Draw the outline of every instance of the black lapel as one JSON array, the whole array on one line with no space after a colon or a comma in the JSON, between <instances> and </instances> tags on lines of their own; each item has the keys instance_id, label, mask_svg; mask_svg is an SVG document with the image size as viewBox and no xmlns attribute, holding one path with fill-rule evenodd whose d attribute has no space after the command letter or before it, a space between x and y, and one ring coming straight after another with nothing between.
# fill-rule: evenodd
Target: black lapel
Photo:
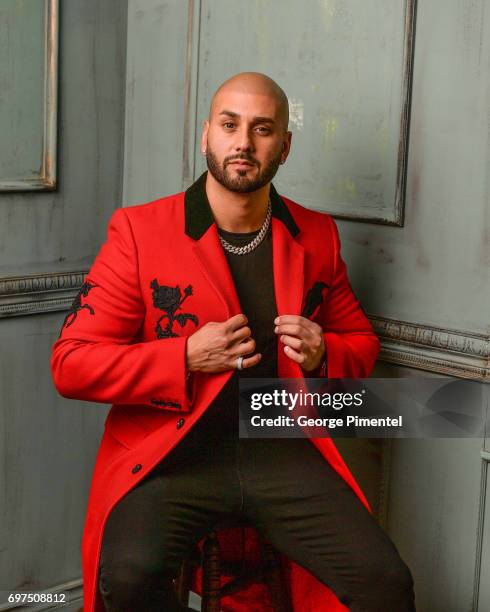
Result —
<instances>
[{"instance_id":1,"label":"black lapel","mask_svg":"<svg viewBox=\"0 0 490 612\"><path fill-rule=\"evenodd\" d=\"M215 222L205 189L207 170L185 191L185 233L195 240L199 240L205 233L210 226ZM293 237L297 235L300 230L296 223L287 206L271 183L270 188L270 195L272 211L272 216L277 218L283 222Z\"/></svg>"}]
</instances>

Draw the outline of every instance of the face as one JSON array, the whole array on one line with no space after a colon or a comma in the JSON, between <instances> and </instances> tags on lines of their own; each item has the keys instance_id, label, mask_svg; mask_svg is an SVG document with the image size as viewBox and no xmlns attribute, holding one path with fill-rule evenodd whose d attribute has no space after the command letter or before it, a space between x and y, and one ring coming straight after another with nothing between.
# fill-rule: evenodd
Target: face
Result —
<instances>
[{"instance_id":1,"label":"face","mask_svg":"<svg viewBox=\"0 0 490 612\"><path fill-rule=\"evenodd\" d=\"M286 132L278 114L278 104L273 96L225 90L219 93L215 101L209 121L205 121L201 142L201 150L205 151L207 164L210 173L220 184L231 191L245 193L256 191L271 181L275 175L280 164L284 162L289 152L292 132Z\"/></svg>"}]
</instances>

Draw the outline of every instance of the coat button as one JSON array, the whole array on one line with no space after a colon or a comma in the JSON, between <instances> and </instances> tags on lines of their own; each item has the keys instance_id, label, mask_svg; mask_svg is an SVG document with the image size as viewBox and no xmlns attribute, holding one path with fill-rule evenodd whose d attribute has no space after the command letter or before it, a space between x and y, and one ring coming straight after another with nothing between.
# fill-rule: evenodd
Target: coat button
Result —
<instances>
[{"instance_id":1,"label":"coat button","mask_svg":"<svg viewBox=\"0 0 490 612\"><path fill-rule=\"evenodd\" d=\"M184 417L183 419L182 417L177 423L177 429L179 429L184 425L185 421Z\"/></svg>"},{"instance_id":2,"label":"coat button","mask_svg":"<svg viewBox=\"0 0 490 612\"><path fill-rule=\"evenodd\" d=\"M136 464L132 469L132 473L135 474L141 470L142 469L142 465L140 464Z\"/></svg>"}]
</instances>

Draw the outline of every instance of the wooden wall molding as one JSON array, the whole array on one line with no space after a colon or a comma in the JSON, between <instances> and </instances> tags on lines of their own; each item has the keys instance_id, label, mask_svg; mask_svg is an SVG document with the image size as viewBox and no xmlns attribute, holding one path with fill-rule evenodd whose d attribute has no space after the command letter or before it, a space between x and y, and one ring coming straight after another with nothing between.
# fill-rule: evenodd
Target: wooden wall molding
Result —
<instances>
[{"instance_id":1,"label":"wooden wall molding","mask_svg":"<svg viewBox=\"0 0 490 612\"><path fill-rule=\"evenodd\" d=\"M488 471L488 467L490 456L488 452L482 451L481 475L480 494L478 502L478 521L476 537L475 564L473 599L473 603L472 610L479 610L479 602L481 579L483 544L485 524L486 505L487 495Z\"/></svg>"},{"instance_id":2,"label":"wooden wall molding","mask_svg":"<svg viewBox=\"0 0 490 612\"><path fill-rule=\"evenodd\" d=\"M88 271L75 271L73 272L42 274L23 277L0 278L0 318L68 310L72 303Z\"/></svg>"},{"instance_id":3,"label":"wooden wall molding","mask_svg":"<svg viewBox=\"0 0 490 612\"><path fill-rule=\"evenodd\" d=\"M373 327L381 341L382 347L379 358L383 361L444 374L486 382L490 382L490 336L476 333L414 323L369 315Z\"/></svg>"}]
</instances>

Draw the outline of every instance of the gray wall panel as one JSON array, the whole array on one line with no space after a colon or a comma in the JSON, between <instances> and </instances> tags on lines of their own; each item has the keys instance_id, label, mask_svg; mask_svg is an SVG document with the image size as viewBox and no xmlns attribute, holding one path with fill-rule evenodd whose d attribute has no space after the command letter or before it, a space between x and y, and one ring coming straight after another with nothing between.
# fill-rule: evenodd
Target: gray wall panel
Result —
<instances>
[{"instance_id":1,"label":"gray wall panel","mask_svg":"<svg viewBox=\"0 0 490 612\"><path fill-rule=\"evenodd\" d=\"M490 171L490 4L484 0L436 0L418 3L406 203L404 228L378 227L343 222L341 231L354 285L358 288L370 313L430 325L490 334L489 313L490 301L490 195L489 191Z\"/></svg>"},{"instance_id":2,"label":"gray wall panel","mask_svg":"<svg viewBox=\"0 0 490 612\"><path fill-rule=\"evenodd\" d=\"M411 569L414 576L418 608L423 612L471 612L473 608L473 595L477 542L481 458L480 454L481 440L438 439L434 440L396 440L392 450L392 473L388 528L389 532L398 544L400 553Z\"/></svg>"},{"instance_id":3,"label":"gray wall panel","mask_svg":"<svg viewBox=\"0 0 490 612\"><path fill-rule=\"evenodd\" d=\"M51 314L46 316L23 317L21 331L18 319L4 320L0 326L0 369L7 376L2 376L2 414L5 424L5 434L1 458L4 476L4 493L2 504L5 520L2 524L2 551L0 555L0 574L2 578L2 588L37 589L62 583L80 577L80 540L90 479L104 418L107 411L106 406L68 400L59 396L53 386L49 365L51 347L59 332L59 315Z\"/></svg>"},{"instance_id":4,"label":"gray wall panel","mask_svg":"<svg viewBox=\"0 0 490 612\"><path fill-rule=\"evenodd\" d=\"M477 566L478 588L475 593L475 597L478 606L478 610L483 611L490 609L490 581L488 578L490 575L490 520L483 521L481 532L481 556L477 557L478 568ZM490 507L490 473L488 469L488 463L490 460L490 456L487 456L482 465L482 483L481 512L483 515L488 514Z\"/></svg>"},{"instance_id":5,"label":"gray wall panel","mask_svg":"<svg viewBox=\"0 0 490 612\"><path fill-rule=\"evenodd\" d=\"M124 171L124 201L129 204L149 201L181 190L184 128L188 14L188 2L155 0L131 0L128 7L128 42L125 156L127 160Z\"/></svg>"},{"instance_id":6,"label":"gray wall panel","mask_svg":"<svg viewBox=\"0 0 490 612\"><path fill-rule=\"evenodd\" d=\"M1 238L0 277L78 269L90 265L106 235L107 223L111 213L121 202L123 124L121 118L124 106L122 77L125 71L125 4L114 0L103 2L62 2L60 16L59 149L59 189L54 193L0 194L0 224Z\"/></svg>"},{"instance_id":7,"label":"gray wall panel","mask_svg":"<svg viewBox=\"0 0 490 612\"><path fill-rule=\"evenodd\" d=\"M64 584L80 599L81 559L80 540L94 460L108 407L60 398L53 385L49 365L51 347L58 336L65 312L0 319L0 518L0 561L1 589L38 590ZM59 185L55 192L0 193L0 278L38 274L55 275L59 272L88 269L107 234L107 222L114 209L121 205L124 123L125 59L127 6L118 0L90 0L82 2L62 2L60 9L60 51L58 149Z\"/></svg>"}]
</instances>

